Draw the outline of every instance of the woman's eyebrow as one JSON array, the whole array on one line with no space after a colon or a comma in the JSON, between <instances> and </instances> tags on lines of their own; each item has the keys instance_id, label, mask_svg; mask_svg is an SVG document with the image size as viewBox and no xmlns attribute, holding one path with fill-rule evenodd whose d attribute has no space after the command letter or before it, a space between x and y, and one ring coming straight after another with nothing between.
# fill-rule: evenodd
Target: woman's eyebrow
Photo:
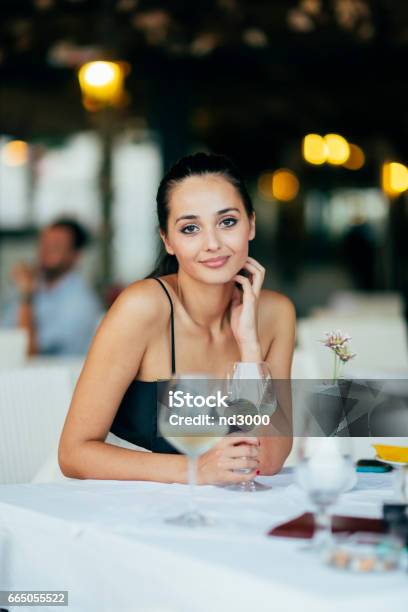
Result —
<instances>
[{"instance_id":1,"label":"woman's eyebrow","mask_svg":"<svg viewBox=\"0 0 408 612\"><path fill-rule=\"evenodd\" d=\"M223 214L227 212L234 211L240 212L239 208L230 207L218 211L213 215L216 216ZM176 219L176 223L181 220L186 219L192 220L193 219L197 219L201 218L197 215L189 214L191 215L184 215Z\"/></svg>"}]
</instances>

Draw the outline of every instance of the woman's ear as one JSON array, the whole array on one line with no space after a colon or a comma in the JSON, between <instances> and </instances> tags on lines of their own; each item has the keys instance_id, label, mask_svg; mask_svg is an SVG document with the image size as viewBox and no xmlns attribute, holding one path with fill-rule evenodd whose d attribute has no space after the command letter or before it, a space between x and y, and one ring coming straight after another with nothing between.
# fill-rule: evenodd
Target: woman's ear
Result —
<instances>
[{"instance_id":1,"label":"woman's ear","mask_svg":"<svg viewBox=\"0 0 408 612\"><path fill-rule=\"evenodd\" d=\"M166 252L171 255L174 255L174 251L170 245L168 241L166 236L162 230L160 230L160 237L163 242Z\"/></svg>"},{"instance_id":2,"label":"woman's ear","mask_svg":"<svg viewBox=\"0 0 408 612\"><path fill-rule=\"evenodd\" d=\"M250 229L249 240L253 240L256 234L255 226L256 224L256 216L255 212L253 212L249 219L250 225Z\"/></svg>"}]
</instances>

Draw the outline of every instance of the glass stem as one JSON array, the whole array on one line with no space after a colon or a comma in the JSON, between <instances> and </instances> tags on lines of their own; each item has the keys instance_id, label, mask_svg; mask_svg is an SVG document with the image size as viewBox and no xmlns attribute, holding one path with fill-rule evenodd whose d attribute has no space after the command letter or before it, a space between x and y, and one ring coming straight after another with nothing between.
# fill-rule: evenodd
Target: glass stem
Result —
<instances>
[{"instance_id":1,"label":"glass stem","mask_svg":"<svg viewBox=\"0 0 408 612\"><path fill-rule=\"evenodd\" d=\"M332 535L331 530L331 517L326 507L324 506L319 506L317 511L314 516L315 526L313 541L313 547L319 548L329 543L331 539Z\"/></svg>"},{"instance_id":2,"label":"glass stem","mask_svg":"<svg viewBox=\"0 0 408 612\"><path fill-rule=\"evenodd\" d=\"M190 500L189 504L191 513L196 513L198 512L196 500L196 496L197 470L197 458L188 456L188 479L190 491Z\"/></svg>"},{"instance_id":3,"label":"glass stem","mask_svg":"<svg viewBox=\"0 0 408 612\"><path fill-rule=\"evenodd\" d=\"M241 485L244 489L249 488L250 488L251 484L253 481L253 479L249 480L251 481L243 481L240 483ZM247 470L246 468L244 473L249 473L251 470L248 468ZM246 460L246 457L245 458Z\"/></svg>"}]
</instances>

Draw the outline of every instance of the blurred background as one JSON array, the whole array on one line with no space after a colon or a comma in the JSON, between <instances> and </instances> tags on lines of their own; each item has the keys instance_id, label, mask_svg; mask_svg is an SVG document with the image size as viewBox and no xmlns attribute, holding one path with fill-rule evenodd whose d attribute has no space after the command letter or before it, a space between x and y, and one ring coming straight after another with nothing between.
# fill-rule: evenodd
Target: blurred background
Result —
<instances>
[{"instance_id":1,"label":"blurred background","mask_svg":"<svg viewBox=\"0 0 408 612\"><path fill-rule=\"evenodd\" d=\"M163 172L182 155L203 149L231 155L247 179L257 212L258 232L250 253L267 267L265 286L285 293L293 299L301 318L335 303L350 304L350 291L359 296L388 297L402 314L408 290L407 248L408 126L406 65L408 56L408 8L405 0L198 0L193 4L185 1L111 0L2 0L0 30L0 292L2 301L7 300L10 269L17 260L34 260L39 229L61 216L75 218L91 231L94 238L82 261L83 272L108 307L120 288L150 272L156 258L158 245L154 195Z\"/></svg>"},{"instance_id":2,"label":"blurred background","mask_svg":"<svg viewBox=\"0 0 408 612\"><path fill-rule=\"evenodd\" d=\"M294 302L298 313L298 335L292 374L295 379L333 376L332 355L323 342L325 331L340 329L352 336L350 351L357 354L346 366L347 377L407 378L408 366L406 327L408 287L408 78L408 6L406 0L150 0L2 0L0 27L0 320L17 285L11 328L0 331L0 368L23 367L0 378L8 400L3 402L3 465L2 482L27 482L51 458L53 474L58 473L55 446L96 320L126 285L147 275L154 266L159 246L154 196L163 173L181 156L201 150L228 154L242 170L253 198L258 221L256 238L251 244L251 254L267 268L266 287L286 293ZM61 216L79 222L93 237L79 259L65 225L43 230ZM38 244L43 264L48 261L48 276L41 290L32 294L29 267L39 261ZM36 460L29 454L18 475L15 467L26 449L36 449ZM76 317L84 316L88 316L83 333ZM374 451L368 444L358 456L370 456ZM13 274L19 261L27 264Z\"/></svg>"}]
</instances>

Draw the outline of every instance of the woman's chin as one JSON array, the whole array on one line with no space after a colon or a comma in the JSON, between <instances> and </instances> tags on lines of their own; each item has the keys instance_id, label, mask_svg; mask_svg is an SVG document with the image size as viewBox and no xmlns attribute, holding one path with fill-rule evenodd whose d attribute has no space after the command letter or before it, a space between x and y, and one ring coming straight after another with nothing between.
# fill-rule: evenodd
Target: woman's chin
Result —
<instances>
[{"instance_id":1,"label":"woman's chin","mask_svg":"<svg viewBox=\"0 0 408 612\"><path fill-rule=\"evenodd\" d=\"M203 271L200 271L200 280L207 283L212 284L225 284L231 282L235 276L235 272L232 273L230 269L225 269L220 268L216 269L207 269Z\"/></svg>"}]
</instances>

